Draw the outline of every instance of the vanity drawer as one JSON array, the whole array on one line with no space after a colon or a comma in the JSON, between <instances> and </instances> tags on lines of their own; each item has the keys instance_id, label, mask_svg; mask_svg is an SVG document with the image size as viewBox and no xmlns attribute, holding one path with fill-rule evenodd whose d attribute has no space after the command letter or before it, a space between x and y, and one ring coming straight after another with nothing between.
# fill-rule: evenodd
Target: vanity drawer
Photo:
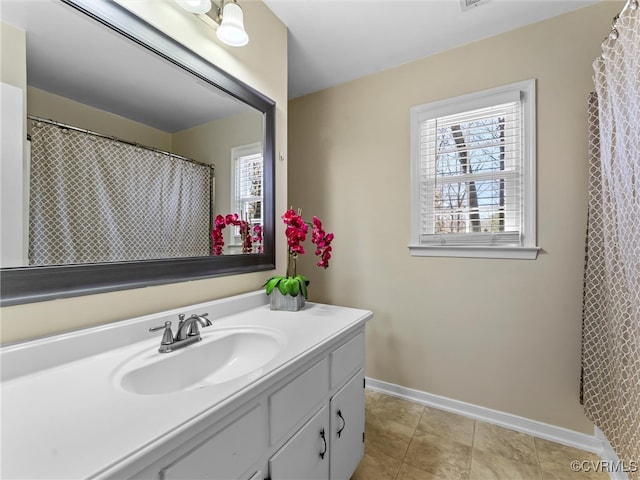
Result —
<instances>
[{"instance_id":1,"label":"vanity drawer","mask_svg":"<svg viewBox=\"0 0 640 480\"><path fill-rule=\"evenodd\" d=\"M331 388L333 389L342 385L358 370L364 367L363 363L365 352L365 344L364 333L362 332L332 352L330 356L331 362Z\"/></svg>"},{"instance_id":2,"label":"vanity drawer","mask_svg":"<svg viewBox=\"0 0 640 480\"><path fill-rule=\"evenodd\" d=\"M269 397L270 442L274 444L295 427L304 421L320 403L325 400L329 390L329 368L328 359L325 358L303 373Z\"/></svg>"},{"instance_id":3,"label":"vanity drawer","mask_svg":"<svg viewBox=\"0 0 640 480\"><path fill-rule=\"evenodd\" d=\"M255 472L247 472L248 468L257 462L266 447L266 425L263 408L257 406L220 431L203 443L197 446L189 453L160 471L160 480L208 479L215 480L224 480L240 478L250 478Z\"/></svg>"}]
</instances>

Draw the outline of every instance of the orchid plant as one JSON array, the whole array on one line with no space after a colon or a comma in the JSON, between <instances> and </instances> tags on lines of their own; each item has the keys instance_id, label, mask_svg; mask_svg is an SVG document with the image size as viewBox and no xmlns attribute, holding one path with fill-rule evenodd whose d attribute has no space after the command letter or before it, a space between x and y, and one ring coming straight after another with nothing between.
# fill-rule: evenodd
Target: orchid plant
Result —
<instances>
[{"instance_id":1,"label":"orchid plant","mask_svg":"<svg viewBox=\"0 0 640 480\"><path fill-rule=\"evenodd\" d=\"M288 250L288 258L286 276L274 276L265 283L267 296L276 288L284 295L288 294L295 297L301 293L307 299L307 291L308 279L297 273L297 258L306 253L302 244L306 239L309 228L311 226L311 241L316 246L315 253L320 259L317 263L318 267L328 268L332 250L331 243L334 238L334 233L325 233L321 220L314 216L311 223L304 222L300 209L296 212L291 208L281 217L286 226L285 234L287 238Z\"/></svg>"},{"instance_id":2,"label":"orchid plant","mask_svg":"<svg viewBox=\"0 0 640 480\"><path fill-rule=\"evenodd\" d=\"M213 244L213 255L222 255L222 250L224 246L224 241L223 230L226 226L231 225L238 227L242 243L242 253L252 253L255 245L257 253L262 253L263 230L261 225L257 224L251 228L249 222L243 219L239 218L238 213L225 215L217 215L214 220L214 227L211 232L211 236Z\"/></svg>"}]
</instances>

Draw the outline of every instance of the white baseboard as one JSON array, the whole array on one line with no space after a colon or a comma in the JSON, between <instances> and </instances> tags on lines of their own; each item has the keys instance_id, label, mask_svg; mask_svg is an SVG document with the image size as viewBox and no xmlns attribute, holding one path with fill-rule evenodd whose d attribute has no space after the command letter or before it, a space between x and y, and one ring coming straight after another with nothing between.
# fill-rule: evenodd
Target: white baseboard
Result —
<instances>
[{"instance_id":1,"label":"white baseboard","mask_svg":"<svg viewBox=\"0 0 640 480\"><path fill-rule=\"evenodd\" d=\"M605 441L595 435L589 435L560 427L479 406L437 395L404 387L367 377L366 384L368 389L407 399L430 407L451 412L551 441L597 454L604 460L606 460L602 455L605 450ZM612 480L623 480L623 477L612 477Z\"/></svg>"},{"instance_id":2,"label":"white baseboard","mask_svg":"<svg viewBox=\"0 0 640 480\"><path fill-rule=\"evenodd\" d=\"M624 466L610 444L607 438L601 430L597 427L595 427L595 437L602 441L604 446L603 451L600 455L601 460L612 466ZM621 469L621 471L615 471L614 467L609 470L609 475L611 480L628 480L628 474Z\"/></svg>"}]
</instances>

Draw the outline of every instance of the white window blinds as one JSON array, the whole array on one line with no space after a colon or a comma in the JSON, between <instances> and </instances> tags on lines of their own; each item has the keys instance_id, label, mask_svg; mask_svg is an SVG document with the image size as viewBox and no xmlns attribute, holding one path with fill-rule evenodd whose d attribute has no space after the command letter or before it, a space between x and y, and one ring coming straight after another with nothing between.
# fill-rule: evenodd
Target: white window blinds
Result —
<instances>
[{"instance_id":1,"label":"white window blinds","mask_svg":"<svg viewBox=\"0 0 640 480\"><path fill-rule=\"evenodd\" d=\"M257 145L250 148L242 147L235 149L234 160L234 183L233 188L234 196L233 200L235 208L234 212L238 213L239 217L249 222L250 225L262 224L263 172L263 159L261 146Z\"/></svg>"},{"instance_id":2,"label":"white window blinds","mask_svg":"<svg viewBox=\"0 0 640 480\"><path fill-rule=\"evenodd\" d=\"M419 136L420 244L483 245L520 244L522 209L522 141L520 99L454 114L438 116L427 115L419 121Z\"/></svg>"}]
</instances>

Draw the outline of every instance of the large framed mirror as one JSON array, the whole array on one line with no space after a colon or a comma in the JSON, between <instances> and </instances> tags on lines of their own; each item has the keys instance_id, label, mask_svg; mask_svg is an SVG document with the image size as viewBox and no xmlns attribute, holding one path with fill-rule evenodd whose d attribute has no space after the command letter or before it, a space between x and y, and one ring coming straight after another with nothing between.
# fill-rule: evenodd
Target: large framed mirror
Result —
<instances>
[{"instance_id":1,"label":"large framed mirror","mask_svg":"<svg viewBox=\"0 0 640 480\"><path fill-rule=\"evenodd\" d=\"M28 2L3 0L2 22L26 30L27 111L22 113L31 140L25 144L27 163L23 181L26 193L15 207L24 211L25 225L22 234L24 261L7 265L3 257L0 284L2 306L275 269L275 105L272 100L223 71L111 0L41 0ZM80 158L78 171L52 164L54 157L69 156L69 148ZM236 219L215 237L216 219L235 215ZM114 203L109 209L91 205L94 197ZM49 209L62 211L65 216L42 220ZM51 245L57 242L72 246L54 255ZM101 194L88 193L97 175ZM68 203L80 203L79 213L70 215ZM52 196L39 199L37 191L56 190ZM123 210L126 224L114 219L117 210ZM92 165L93 158L106 157L106 164ZM61 195L70 195L71 201L60 207ZM196 169L199 185L189 176ZM96 153L103 143L107 153ZM80 185L75 191L66 183ZM128 237L130 246L120 248ZM45 188L36 182L42 177Z\"/></svg>"}]
</instances>

